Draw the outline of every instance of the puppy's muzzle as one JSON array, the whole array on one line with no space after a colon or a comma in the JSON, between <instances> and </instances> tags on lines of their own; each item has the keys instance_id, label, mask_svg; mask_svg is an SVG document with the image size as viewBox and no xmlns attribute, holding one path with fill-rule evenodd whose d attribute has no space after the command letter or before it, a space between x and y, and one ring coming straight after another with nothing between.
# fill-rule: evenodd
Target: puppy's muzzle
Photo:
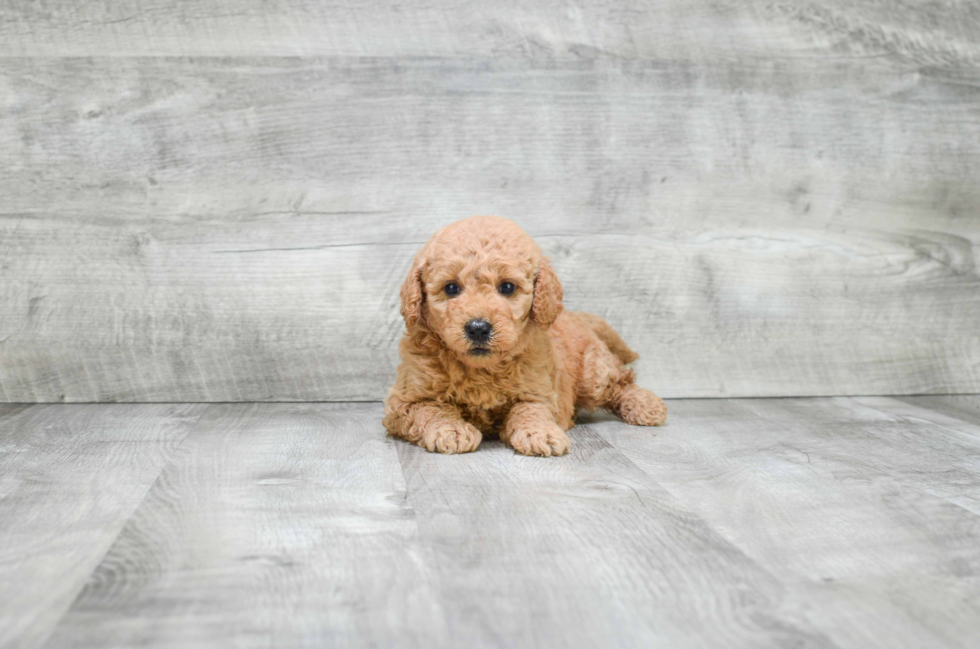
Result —
<instances>
[{"instance_id":1,"label":"puppy's muzzle","mask_svg":"<svg viewBox=\"0 0 980 649\"><path fill-rule=\"evenodd\" d=\"M492 333L492 326L490 322L480 319L473 319L466 323L464 329L466 337L472 342L479 345L484 345L490 340Z\"/></svg>"}]
</instances>

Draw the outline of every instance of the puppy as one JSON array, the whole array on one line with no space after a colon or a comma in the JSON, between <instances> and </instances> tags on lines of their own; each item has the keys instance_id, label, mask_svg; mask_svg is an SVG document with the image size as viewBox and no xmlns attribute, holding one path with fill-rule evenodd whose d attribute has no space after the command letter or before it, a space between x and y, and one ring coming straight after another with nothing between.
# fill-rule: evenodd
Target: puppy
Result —
<instances>
[{"instance_id":1,"label":"puppy","mask_svg":"<svg viewBox=\"0 0 980 649\"><path fill-rule=\"evenodd\" d=\"M401 364L385 405L384 427L392 434L441 454L475 451L485 434L497 431L502 441L524 455L557 456L567 453L571 443L565 431L572 427L577 409L607 408L632 425L656 426L665 422L667 409L660 398L635 384L634 372L624 366L638 357L600 316L563 311L561 282L533 239L510 220L492 216L477 216L451 224L438 231L419 251L400 291L401 311L407 330L400 344Z\"/></svg>"}]
</instances>

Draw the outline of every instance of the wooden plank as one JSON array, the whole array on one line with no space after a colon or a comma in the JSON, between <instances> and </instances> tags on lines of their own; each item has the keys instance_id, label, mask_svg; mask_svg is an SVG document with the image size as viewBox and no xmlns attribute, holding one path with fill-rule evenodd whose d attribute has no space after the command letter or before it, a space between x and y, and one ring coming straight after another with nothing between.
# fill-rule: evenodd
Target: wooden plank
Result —
<instances>
[{"instance_id":1,"label":"wooden plank","mask_svg":"<svg viewBox=\"0 0 980 649\"><path fill-rule=\"evenodd\" d=\"M656 434L601 417L588 426L663 484L674 496L748 556L778 576L806 603L810 621L840 647L972 647L980 640L980 580L980 510L976 507L980 481L980 447L956 432L891 409L902 405L892 399L671 401L671 423Z\"/></svg>"},{"instance_id":2,"label":"wooden plank","mask_svg":"<svg viewBox=\"0 0 980 649\"><path fill-rule=\"evenodd\" d=\"M110 3L37 2L30 0L6 0L0 7L0 56L249 55L436 56L612 57L681 59L743 53L760 56L812 55L816 52L855 56L886 53L933 65L980 58L977 16L969 2L938 4L834 0L817 4L804 0L687 2L683 0L571 3L552 1L529 3L513 0L407 3L379 1L352 3L305 2L301 0L220 0L203 3L192 0L116 0Z\"/></svg>"},{"instance_id":3,"label":"wooden plank","mask_svg":"<svg viewBox=\"0 0 980 649\"><path fill-rule=\"evenodd\" d=\"M980 395L972 394L964 394L962 395L937 395L905 397L899 400L928 410L936 411L973 424L980 424Z\"/></svg>"},{"instance_id":4,"label":"wooden plank","mask_svg":"<svg viewBox=\"0 0 980 649\"><path fill-rule=\"evenodd\" d=\"M98 647L337 646L445 647L443 616L419 550L416 525L392 442L384 438L379 405L252 404L211 406L128 523L51 638L48 646Z\"/></svg>"},{"instance_id":5,"label":"wooden plank","mask_svg":"<svg viewBox=\"0 0 980 649\"><path fill-rule=\"evenodd\" d=\"M973 64L908 73L892 59L801 58L691 62L380 59L5 59L0 84L7 102L0 106L0 255L5 261L0 300L0 399L7 401L332 400L381 398L392 379L400 330L396 292L416 248L440 225L475 212L512 216L537 237L564 279L567 307L602 314L642 353L638 368L644 382L666 396L935 393L980 390L980 290L974 260L978 244L980 91L968 84Z\"/></svg>"},{"instance_id":6,"label":"wooden plank","mask_svg":"<svg viewBox=\"0 0 980 649\"><path fill-rule=\"evenodd\" d=\"M893 475L921 489L944 498L980 516L980 426L893 399L878 397L859 397L852 400L855 404L887 414L891 421L883 425L880 432L877 427L864 427L873 434L874 450L882 466Z\"/></svg>"},{"instance_id":7,"label":"wooden plank","mask_svg":"<svg viewBox=\"0 0 980 649\"><path fill-rule=\"evenodd\" d=\"M110 546L204 407L193 404L142 405L10 406L0 408L0 647L35 647L41 644L64 614Z\"/></svg>"},{"instance_id":8,"label":"wooden plank","mask_svg":"<svg viewBox=\"0 0 980 649\"><path fill-rule=\"evenodd\" d=\"M939 427L943 429L943 437L955 439L968 446L980 446L980 421L974 421L976 414L972 409L977 407L980 401L977 395L934 395L936 396L891 398L883 397L854 397L857 403L881 410L886 410L890 415L910 424L928 424L929 428Z\"/></svg>"},{"instance_id":9,"label":"wooden plank","mask_svg":"<svg viewBox=\"0 0 980 649\"><path fill-rule=\"evenodd\" d=\"M463 456L440 456L403 442L398 444L411 504L416 512L420 535L441 588L453 647L652 647L833 646L822 633L812 627L792 594L783 587L778 577L747 558L667 493L659 484L585 427L570 430L573 443L570 455L549 461L519 456L496 440L485 440L477 452Z\"/></svg>"},{"instance_id":10,"label":"wooden plank","mask_svg":"<svg viewBox=\"0 0 980 649\"><path fill-rule=\"evenodd\" d=\"M548 460L518 456L492 438L476 454L442 457L382 436L379 404L63 405L0 405L0 646L213 646L640 646L971 647L980 642L980 513L973 506L980 477L980 425L894 398L671 401L671 422L653 432L597 414L572 430L572 454Z\"/></svg>"}]
</instances>

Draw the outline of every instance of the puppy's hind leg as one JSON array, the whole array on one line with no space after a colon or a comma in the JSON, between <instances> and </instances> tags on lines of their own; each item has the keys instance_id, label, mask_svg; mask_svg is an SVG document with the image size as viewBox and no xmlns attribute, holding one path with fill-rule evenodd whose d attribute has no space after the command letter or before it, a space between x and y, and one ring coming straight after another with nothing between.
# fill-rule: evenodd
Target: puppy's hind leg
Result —
<instances>
[{"instance_id":1,"label":"puppy's hind leg","mask_svg":"<svg viewBox=\"0 0 980 649\"><path fill-rule=\"evenodd\" d=\"M666 422L667 409L663 401L652 392L635 385L635 375L603 342L597 342L586 349L583 360L583 375L579 393L582 403L588 408L602 407L611 411L628 424L644 426L659 426Z\"/></svg>"},{"instance_id":2,"label":"puppy's hind leg","mask_svg":"<svg viewBox=\"0 0 980 649\"><path fill-rule=\"evenodd\" d=\"M607 406L625 422L632 425L645 426L658 426L665 423L667 414L667 408L663 401L651 391L638 386L634 383L630 383L623 388Z\"/></svg>"}]
</instances>

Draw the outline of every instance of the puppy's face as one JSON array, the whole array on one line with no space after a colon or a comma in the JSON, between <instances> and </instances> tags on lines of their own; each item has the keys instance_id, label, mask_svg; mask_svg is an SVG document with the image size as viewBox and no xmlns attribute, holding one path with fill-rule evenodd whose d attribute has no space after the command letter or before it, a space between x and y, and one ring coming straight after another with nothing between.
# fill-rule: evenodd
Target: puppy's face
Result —
<instances>
[{"instance_id":1,"label":"puppy's face","mask_svg":"<svg viewBox=\"0 0 980 649\"><path fill-rule=\"evenodd\" d=\"M425 273L424 282L426 320L430 329L465 363L472 366L491 365L516 347L529 320L534 292L533 260L528 258L507 258L491 255L481 259L479 255L431 262Z\"/></svg>"},{"instance_id":2,"label":"puppy's face","mask_svg":"<svg viewBox=\"0 0 980 649\"><path fill-rule=\"evenodd\" d=\"M403 316L410 331L422 323L465 364L474 367L489 367L519 349L523 335L531 322L541 326L549 326L562 310L562 289L552 269L532 239L511 221L497 217L473 217L441 229L419 253L401 292Z\"/></svg>"}]
</instances>

